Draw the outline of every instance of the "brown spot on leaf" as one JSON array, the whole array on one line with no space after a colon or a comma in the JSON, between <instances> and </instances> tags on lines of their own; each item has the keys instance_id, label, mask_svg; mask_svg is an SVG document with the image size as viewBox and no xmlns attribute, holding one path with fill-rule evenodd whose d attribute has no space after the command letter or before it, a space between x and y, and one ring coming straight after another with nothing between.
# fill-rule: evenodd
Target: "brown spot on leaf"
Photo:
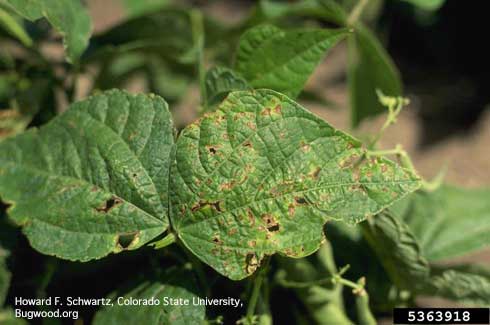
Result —
<instances>
[{"instance_id":1,"label":"brown spot on leaf","mask_svg":"<svg viewBox=\"0 0 490 325\"><path fill-rule=\"evenodd\" d=\"M258 268L259 264L258 260L255 254L256 253L250 252L252 253L247 253L245 257L245 271L249 274L253 273Z\"/></svg>"},{"instance_id":2,"label":"brown spot on leaf","mask_svg":"<svg viewBox=\"0 0 490 325\"><path fill-rule=\"evenodd\" d=\"M250 141L245 141L247 142L244 142L243 146L248 148L252 148L252 145Z\"/></svg>"},{"instance_id":3,"label":"brown spot on leaf","mask_svg":"<svg viewBox=\"0 0 490 325\"><path fill-rule=\"evenodd\" d=\"M351 167L358 161L359 157L357 154L353 154L339 162L341 163L339 163L340 168L349 168Z\"/></svg>"},{"instance_id":4,"label":"brown spot on leaf","mask_svg":"<svg viewBox=\"0 0 490 325\"><path fill-rule=\"evenodd\" d=\"M267 229L268 232L275 232L279 231L280 227L279 223L277 221L272 214L263 214L261 217L264 222L265 222Z\"/></svg>"},{"instance_id":5,"label":"brown spot on leaf","mask_svg":"<svg viewBox=\"0 0 490 325\"><path fill-rule=\"evenodd\" d=\"M288 208L288 212L289 216L293 217L295 213L295 206L293 204L289 204Z\"/></svg>"},{"instance_id":6,"label":"brown spot on leaf","mask_svg":"<svg viewBox=\"0 0 490 325\"><path fill-rule=\"evenodd\" d=\"M304 205L308 204L307 200L303 197L294 197L294 199L297 205Z\"/></svg>"},{"instance_id":7,"label":"brown spot on leaf","mask_svg":"<svg viewBox=\"0 0 490 325\"><path fill-rule=\"evenodd\" d=\"M194 212L203 208L207 206L211 206L212 208L218 212L222 212L223 210L221 206L222 201L219 201L211 202L200 200L200 201L193 205L191 209L192 212Z\"/></svg>"},{"instance_id":8,"label":"brown spot on leaf","mask_svg":"<svg viewBox=\"0 0 490 325\"><path fill-rule=\"evenodd\" d=\"M219 188L221 190L231 190L236 184L236 182L234 181L230 181L232 182L227 182L220 185Z\"/></svg>"},{"instance_id":9,"label":"brown spot on leaf","mask_svg":"<svg viewBox=\"0 0 490 325\"><path fill-rule=\"evenodd\" d=\"M206 146L206 149L211 153L209 154L214 155L216 154L218 150L217 146Z\"/></svg>"},{"instance_id":10,"label":"brown spot on leaf","mask_svg":"<svg viewBox=\"0 0 490 325\"><path fill-rule=\"evenodd\" d=\"M252 247L252 248L256 246L256 244L257 244L255 240L252 240L248 242L248 246Z\"/></svg>"},{"instance_id":11,"label":"brown spot on leaf","mask_svg":"<svg viewBox=\"0 0 490 325\"><path fill-rule=\"evenodd\" d=\"M116 197L109 198L111 199L106 200L102 206L96 208L94 209L98 212L107 213L112 209L122 203L122 200Z\"/></svg>"},{"instance_id":12,"label":"brown spot on leaf","mask_svg":"<svg viewBox=\"0 0 490 325\"><path fill-rule=\"evenodd\" d=\"M316 167L316 169L310 174L313 179L318 179L318 177L321 171L321 167Z\"/></svg>"},{"instance_id":13,"label":"brown spot on leaf","mask_svg":"<svg viewBox=\"0 0 490 325\"><path fill-rule=\"evenodd\" d=\"M309 144L304 142L305 141L301 141L300 143L301 149L304 152L309 152L311 150L311 146Z\"/></svg>"},{"instance_id":14,"label":"brown spot on leaf","mask_svg":"<svg viewBox=\"0 0 490 325\"><path fill-rule=\"evenodd\" d=\"M256 124L250 121L249 121L245 124L252 130L256 130L257 126L256 128Z\"/></svg>"},{"instance_id":15,"label":"brown spot on leaf","mask_svg":"<svg viewBox=\"0 0 490 325\"><path fill-rule=\"evenodd\" d=\"M218 235L215 235L212 240L214 243L220 245L218 244L222 244L222 242L219 237Z\"/></svg>"},{"instance_id":16,"label":"brown spot on leaf","mask_svg":"<svg viewBox=\"0 0 490 325\"><path fill-rule=\"evenodd\" d=\"M274 112L278 114L280 114L282 110L282 106L278 104L278 106L277 104L274 108Z\"/></svg>"},{"instance_id":17,"label":"brown spot on leaf","mask_svg":"<svg viewBox=\"0 0 490 325\"><path fill-rule=\"evenodd\" d=\"M265 109L261 111L260 115L265 116L270 116L271 114L271 108L265 108Z\"/></svg>"},{"instance_id":18,"label":"brown spot on leaf","mask_svg":"<svg viewBox=\"0 0 490 325\"><path fill-rule=\"evenodd\" d=\"M229 235L231 236L237 233L238 231L238 229L236 228L231 228L230 230L229 228L228 235Z\"/></svg>"},{"instance_id":19,"label":"brown spot on leaf","mask_svg":"<svg viewBox=\"0 0 490 325\"><path fill-rule=\"evenodd\" d=\"M255 224L255 217L252 212L251 209L247 209L247 215L251 226L253 227Z\"/></svg>"}]
</instances>

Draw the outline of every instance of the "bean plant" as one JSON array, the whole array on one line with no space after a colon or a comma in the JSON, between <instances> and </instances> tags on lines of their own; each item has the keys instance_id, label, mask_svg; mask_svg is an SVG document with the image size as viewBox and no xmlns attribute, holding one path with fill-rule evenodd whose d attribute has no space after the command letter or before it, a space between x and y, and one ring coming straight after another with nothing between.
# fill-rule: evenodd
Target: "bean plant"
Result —
<instances>
[{"instance_id":1,"label":"bean plant","mask_svg":"<svg viewBox=\"0 0 490 325\"><path fill-rule=\"evenodd\" d=\"M58 285L74 278L85 283L74 287L85 297L143 299L241 299L237 306L191 304L94 306L82 311L83 322L101 324L376 324L378 318L389 317L394 307L418 306L420 297L437 296L464 305L490 305L490 270L473 263L440 263L478 251L490 243L490 189L463 189L444 182L442 172L431 181L421 178L402 146L380 150L378 142L407 104L399 73L371 26L380 6L377 1L302 0L291 2L260 0L237 22L224 22L197 7L166 1L120 1L126 16L116 25L95 34L87 8L78 0L0 0L0 198L3 203L0 233L0 324L24 324L24 320L14 317L15 297L22 295L42 299L51 295L74 296L73 289ZM326 102L304 85L331 49L345 47L351 130L338 130L301 103ZM178 112L189 93L199 93L198 118L185 125ZM386 121L376 134L361 134L357 128L362 121L383 113ZM42 46L63 43L63 58L45 51ZM422 1L405 1L407 6L421 6L421 10L436 10L443 2L428 6ZM139 94L125 90L136 77L145 82ZM88 74L91 81L85 96L81 84ZM33 274L28 272L30 263L38 263ZM41 311L55 306L36 306Z\"/></svg>"}]
</instances>

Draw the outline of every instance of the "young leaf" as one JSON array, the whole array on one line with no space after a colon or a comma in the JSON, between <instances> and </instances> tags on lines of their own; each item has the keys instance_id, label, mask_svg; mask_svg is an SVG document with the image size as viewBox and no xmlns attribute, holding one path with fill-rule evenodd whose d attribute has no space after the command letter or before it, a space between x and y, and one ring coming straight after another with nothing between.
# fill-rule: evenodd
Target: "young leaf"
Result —
<instances>
[{"instance_id":1,"label":"young leaf","mask_svg":"<svg viewBox=\"0 0 490 325\"><path fill-rule=\"evenodd\" d=\"M381 211L393 202L419 186L419 178L383 157L355 164L364 153L359 141L337 130L284 95L268 90L232 92L217 110L185 128L178 139L176 160L173 166L171 183L172 225L181 241L200 259L231 279L242 279L253 273L264 256L277 252L294 257L306 256L317 250L323 239L322 225L328 220L335 219L353 224Z\"/></svg>"},{"instance_id":2,"label":"young leaf","mask_svg":"<svg viewBox=\"0 0 490 325\"><path fill-rule=\"evenodd\" d=\"M392 211L409 225L421 246L428 261L436 261L456 257L482 249L490 244L490 189L465 189L444 185L434 192L417 192L392 207Z\"/></svg>"},{"instance_id":3,"label":"young leaf","mask_svg":"<svg viewBox=\"0 0 490 325\"><path fill-rule=\"evenodd\" d=\"M236 70L255 88L269 88L283 93L294 98L300 93L312 72L329 50L338 42L348 34L346 29L331 30L323 29L312 29L285 31L271 25L260 25L249 30L241 37L236 57Z\"/></svg>"},{"instance_id":4,"label":"young leaf","mask_svg":"<svg viewBox=\"0 0 490 325\"><path fill-rule=\"evenodd\" d=\"M208 98L208 104L215 105L221 102L230 92L240 90L247 90L251 88L248 84L241 76L231 69L223 67L214 67L207 72L205 79L206 91Z\"/></svg>"},{"instance_id":5,"label":"young leaf","mask_svg":"<svg viewBox=\"0 0 490 325\"><path fill-rule=\"evenodd\" d=\"M174 146L174 132L169 111L164 100L156 96L130 95L121 91L109 91L72 105L69 110L38 130L32 129L16 137L7 139L0 143L0 197L11 206L8 211L11 218L22 226L33 247L43 253L67 259L84 261L102 257L112 252L137 248L165 231L168 225L168 188L169 168Z\"/></svg>"},{"instance_id":6,"label":"young leaf","mask_svg":"<svg viewBox=\"0 0 490 325\"><path fill-rule=\"evenodd\" d=\"M63 36L65 49L67 54L67 60L72 63L76 62L88 45L89 40L92 28L90 16L79 0L6 0L18 14L29 20L34 21L44 16L54 28Z\"/></svg>"},{"instance_id":7,"label":"young leaf","mask_svg":"<svg viewBox=\"0 0 490 325\"><path fill-rule=\"evenodd\" d=\"M380 90L385 94L391 96L400 96L402 87L400 78L397 70L391 59L377 39L368 29L359 24L356 28L356 32L349 37L348 48L349 53L348 78L351 106L351 123L355 128L363 119L387 111L379 102L376 93L376 89Z\"/></svg>"},{"instance_id":8,"label":"young leaf","mask_svg":"<svg viewBox=\"0 0 490 325\"><path fill-rule=\"evenodd\" d=\"M205 309L204 305L196 305L194 299L199 299L198 291L192 276L188 271L180 270L175 270L164 273L164 275L141 282L131 290L123 294L117 292L111 295L112 298L119 297L124 297L124 299L144 299L149 300L153 298L160 301L160 305L151 306L137 305L119 305L117 300L113 299L114 305L106 307L97 313L94 320L94 325L119 324L146 324L150 325L171 324L181 325L190 324L202 324L205 318ZM168 305L164 305L165 300L169 301L171 299L173 302L181 299L189 301L189 305L176 304Z\"/></svg>"}]
</instances>

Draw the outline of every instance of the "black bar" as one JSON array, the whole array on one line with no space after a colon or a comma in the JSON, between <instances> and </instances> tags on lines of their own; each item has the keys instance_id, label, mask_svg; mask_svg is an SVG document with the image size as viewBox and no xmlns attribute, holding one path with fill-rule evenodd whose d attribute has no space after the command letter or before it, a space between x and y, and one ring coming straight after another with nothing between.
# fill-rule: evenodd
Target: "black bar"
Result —
<instances>
[{"instance_id":1,"label":"black bar","mask_svg":"<svg viewBox=\"0 0 490 325\"><path fill-rule=\"evenodd\" d=\"M490 308L394 308L394 324L481 324L490 325Z\"/></svg>"}]
</instances>

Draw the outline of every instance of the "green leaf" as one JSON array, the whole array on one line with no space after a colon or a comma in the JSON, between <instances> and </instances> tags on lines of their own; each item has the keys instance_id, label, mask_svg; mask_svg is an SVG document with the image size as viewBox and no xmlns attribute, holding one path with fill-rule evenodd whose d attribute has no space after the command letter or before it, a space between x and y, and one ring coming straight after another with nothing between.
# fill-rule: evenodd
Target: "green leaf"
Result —
<instances>
[{"instance_id":1,"label":"green leaf","mask_svg":"<svg viewBox=\"0 0 490 325\"><path fill-rule=\"evenodd\" d=\"M312 29L285 31L271 25L260 25L249 30L242 35L236 57L236 70L255 88L269 88L286 94L294 98L300 93L309 77L325 55L334 45L347 35L347 29L330 30L326 29Z\"/></svg>"},{"instance_id":2,"label":"green leaf","mask_svg":"<svg viewBox=\"0 0 490 325\"><path fill-rule=\"evenodd\" d=\"M347 19L347 15L343 8L333 0L305 0L293 2L280 2L268 0L261 0L258 6L258 12L257 14L261 19L270 20L282 18L288 18L292 16L301 16L322 19L328 22L335 23L339 25L344 25Z\"/></svg>"},{"instance_id":3,"label":"green leaf","mask_svg":"<svg viewBox=\"0 0 490 325\"><path fill-rule=\"evenodd\" d=\"M445 1L446 0L403 0L403 1L411 3L412 5L420 7L422 9L430 11L434 11L439 9L444 5Z\"/></svg>"},{"instance_id":4,"label":"green leaf","mask_svg":"<svg viewBox=\"0 0 490 325\"><path fill-rule=\"evenodd\" d=\"M124 5L126 10L130 17L139 16L144 14L153 12L163 8L169 5L170 0L123 0Z\"/></svg>"},{"instance_id":5,"label":"green leaf","mask_svg":"<svg viewBox=\"0 0 490 325\"><path fill-rule=\"evenodd\" d=\"M389 96L401 96L402 86L399 74L391 59L382 46L377 38L365 27L358 25L354 34L349 37L348 46L349 55L348 70L348 77L351 111L351 122L354 128L364 119L386 111L386 108L379 103L376 93L376 89L380 89L385 94Z\"/></svg>"},{"instance_id":6,"label":"green leaf","mask_svg":"<svg viewBox=\"0 0 490 325\"><path fill-rule=\"evenodd\" d=\"M486 306L490 305L490 270L472 265L462 265L449 268L439 267L434 270L430 285L425 289L423 293L442 297L460 302L467 305L482 306Z\"/></svg>"},{"instance_id":7,"label":"green leaf","mask_svg":"<svg viewBox=\"0 0 490 325\"><path fill-rule=\"evenodd\" d=\"M27 114L23 114L16 109L9 109L5 110L0 110L0 140L7 136L15 135L25 130L25 129L32 119L32 116Z\"/></svg>"},{"instance_id":8,"label":"green leaf","mask_svg":"<svg viewBox=\"0 0 490 325\"><path fill-rule=\"evenodd\" d=\"M7 250L5 250L0 244L0 308L4 305L5 299L7 295L10 283L11 275L11 274L8 269L6 264L6 260L9 254Z\"/></svg>"},{"instance_id":9,"label":"green leaf","mask_svg":"<svg viewBox=\"0 0 490 325\"><path fill-rule=\"evenodd\" d=\"M151 325L170 324L182 325L191 324L201 324L205 318L205 309L204 305L198 305L194 303L199 297L197 288L194 280L192 274L187 271L181 270L173 270L160 276L144 280L127 292L116 292L111 295L114 303L113 307L108 306L98 312L95 317L94 321L94 325L118 324L126 324L130 325L145 324ZM160 305L155 306L131 305L118 305L115 297L122 297L130 299L149 299L153 298L160 301ZM176 304L164 306L164 299L181 299L189 301L189 305Z\"/></svg>"},{"instance_id":10,"label":"green leaf","mask_svg":"<svg viewBox=\"0 0 490 325\"><path fill-rule=\"evenodd\" d=\"M206 91L208 98L207 102L211 105L215 105L221 102L230 92L240 90L246 90L250 89L250 87L244 78L231 69L223 67L215 67L207 71L205 79Z\"/></svg>"},{"instance_id":11,"label":"green leaf","mask_svg":"<svg viewBox=\"0 0 490 325\"><path fill-rule=\"evenodd\" d=\"M402 221L388 213L381 213L367 223L363 224L364 235L369 243L377 254L385 269L397 286L403 289L409 290L420 289L418 286L425 286L430 275L430 266L409 227Z\"/></svg>"},{"instance_id":12,"label":"green leaf","mask_svg":"<svg viewBox=\"0 0 490 325\"><path fill-rule=\"evenodd\" d=\"M195 51L189 14L187 11L176 9L166 9L159 12L132 18L112 28L100 35L96 36L92 39L96 51L89 56L89 60L104 57L118 56L126 52L133 52L154 53L158 54L163 58L170 59L182 62L191 58L195 60Z\"/></svg>"},{"instance_id":13,"label":"green leaf","mask_svg":"<svg viewBox=\"0 0 490 325\"><path fill-rule=\"evenodd\" d=\"M17 12L22 16L29 20L34 21L43 17L42 9L43 11L43 4L42 0L6 0L7 3Z\"/></svg>"},{"instance_id":14,"label":"green leaf","mask_svg":"<svg viewBox=\"0 0 490 325\"><path fill-rule=\"evenodd\" d=\"M418 177L383 158L373 159L360 164L354 164L365 153L359 141L337 130L284 95L268 90L232 92L214 114L209 114L184 129L177 142L177 153L171 178L172 225L181 241L200 259L231 279L242 279L253 273L264 256L278 252L291 257L303 257L316 251L323 239L322 225L329 220L335 219L354 224L384 209L394 201L420 186Z\"/></svg>"},{"instance_id":15,"label":"green leaf","mask_svg":"<svg viewBox=\"0 0 490 325\"><path fill-rule=\"evenodd\" d=\"M72 63L76 62L88 45L89 40L92 28L90 16L79 0L7 0L13 9L20 15L29 20L34 21L44 16L49 22L63 37L63 41L67 56L67 60Z\"/></svg>"},{"instance_id":16,"label":"green leaf","mask_svg":"<svg viewBox=\"0 0 490 325\"><path fill-rule=\"evenodd\" d=\"M466 254L482 249L490 244L490 189L465 189L444 185L434 192L427 192L419 191L393 206L392 211L409 225L422 248L426 257L430 261L435 261L457 257Z\"/></svg>"},{"instance_id":17,"label":"green leaf","mask_svg":"<svg viewBox=\"0 0 490 325\"><path fill-rule=\"evenodd\" d=\"M434 193L423 193L419 191L407 197L390 208L390 212L380 214L363 225L364 235L377 254L390 277L401 288L410 291L415 294L433 295L455 300L461 303L475 305L486 305L490 303L490 270L484 269L469 265L451 266L445 267L431 265L426 257L428 251L438 247L442 243L429 243L421 244L420 232L429 238L433 236L438 236L438 231L447 232L444 221L440 221L441 215L445 215L445 209L441 209L436 200L431 202L428 197L433 196L438 197L448 189L447 185ZM471 212L471 206L485 204L488 199L488 195L478 203L484 196L475 195L475 200L467 208ZM465 226L456 225L458 230L452 228L452 235L461 237L460 233L466 233ZM472 224L473 217L464 218L465 211L459 210L458 219L466 219L467 224ZM478 221L472 225L478 229ZM452 212L451 208L446 206L447 210ZM398 214L404 217L394 216ZM470 232L469 237L474 236ZM424 209L428 210L421 213Z\"/></svg>"},{"instance_id":18,"label":"green leaf","mask_svg":"<svg viewBox=\"0 0 490 325\"><path fill-rule=\"evenodd\" d=\"M166 102L157 96L131 95L121 91L109 91L72 105L69 110L38 130L32 129L16 137L7 139L0 143L0 197L11 206L8 211L11 218L23 228L33 247L43 253L66 259L85 261L102 257L112 252L137 248L164 232L168 225L168 182L170 161L173 155L174 131Z\"/></svg>"},{"instance_id":19,"label":"green leaf","mask_svg":"<svg viewBox=\"0 0 490 325\"><path fill-rule=\"evenodd\" d=\"M17 39L24 45L28 47L32 46L32 40L26 32L21 24L13 17L6 11L0 7L0 24L9 34Z\"/></svg>"}]
</instances>

